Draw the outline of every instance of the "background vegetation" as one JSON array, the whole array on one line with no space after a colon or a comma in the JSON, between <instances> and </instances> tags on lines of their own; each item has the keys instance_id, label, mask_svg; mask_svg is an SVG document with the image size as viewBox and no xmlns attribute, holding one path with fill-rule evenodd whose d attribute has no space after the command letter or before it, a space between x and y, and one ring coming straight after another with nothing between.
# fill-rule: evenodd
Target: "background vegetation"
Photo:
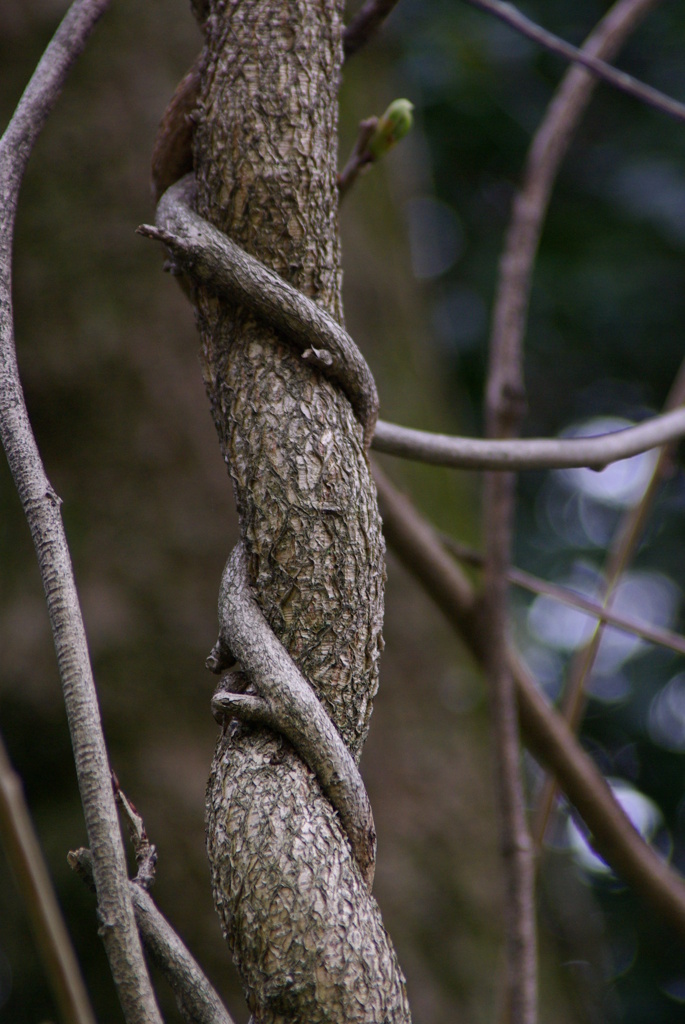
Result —
<instances>
[{"instance_id":1,"label":"background vegetation","mask_svg":"<svg viewBox=\"0 0 685 1024\"><path fill-rule=\"evenodd\" d=\"M213 681L202 665L214 638L218 579L237 530L231 495L198 373L192 312L175 284L161 274L159 252L133 235L136 225L151 218L147 162L161 111L201 44L195 24L181 0L144 5L122 0L106 16L79 62L31 160L18 220L15 290L19 358L33 422L50 477L62 498L114 766L161 852L155 896L219 988L239 1022L247 1017L211 903L203 836L203 792L217 729L208 710ZM503 232L529 140L564 69L562 64L485 15L453 0L402 0L380 37L349 63L342 92L341 159L352 145L358 122L403 94L416 103L417 129L383 164L359 182L342 212L348 326L376 373L384 418L446 432L479 433L489 316ZM380 833L376 893L404 966L416 1024L493 1020L501 958L500 891L484 690L477 671L425 597L390 556L382 686L362 764ZM529 403L526 434L553 435L602 415L637 420L660 408L682 357L685 316L685 134L681 126L601 86L558 181L538 261L526 344ZM118 1019L90 895L66 867L66 851L85 841L51 639L30 538L4 462L0 477L0 726L25 788L101 1021ZM685 983L680 942L612 877L589 866L561 811L541 866L542 1020L674 1023L682 1019ZM681 657L610 632L592 679L582 738L608 776L623 780L652 815L654 840L685 871L685 672ZM591 593L619 516L642 492L645 458L604 475L557 473L521 475L516 564ZM622 599L625 612L682 629L684 477L676 465L659 498ZM55 1014L9 872L0 869L0 1021L34 1022ZM515 618L521 648L550 695L557 695L569 658L588 625L562 607L515 591ZM0 8L1 119L7 121L64 5L7 0ZM479 476L400 464L384 463L440 528L471 544L479 542ZM621 54L621 66L673 96L685 97L685 10L664 2ZM561 36L578 44L607 8L602 2L538 2L525 11ZM531 801L540 777L530 763Z\"/></svg>"}]
</instances>

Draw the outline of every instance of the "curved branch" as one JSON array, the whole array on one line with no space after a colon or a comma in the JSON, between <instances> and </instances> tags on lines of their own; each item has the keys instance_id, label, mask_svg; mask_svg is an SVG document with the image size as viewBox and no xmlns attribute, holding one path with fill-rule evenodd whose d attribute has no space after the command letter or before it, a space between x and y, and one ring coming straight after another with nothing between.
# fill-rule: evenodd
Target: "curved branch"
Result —
<instances>
[{"instance_id":1,"label":"curved branch","mask_svg":"<svg viewBox=\"0 0 685 1024\"><path fill-rule=\"evenodd\" d=\"M580 65L590 71L596 76L622 92L681 122L685 122L685 105L583 50L576 47L545 29L524 15L514 6L501 0L465 0L471 5L492 15L505 23L510 27L556 55Z\"/></svg>"},{"instance_id":2,"label":"curved branch","mask_svg":"<svg viewBox=\"0 0 685 1024\"><path fill-rule=\"evenodd\" d=\"M367 0L343 31L343 43L345 60L349 58L360 49L379 28L397 4L398 0Z\"/></svg>"},{"instance_id":3,"label":"curved branch","mask_svg":"<svg viewBox=\"0 0 685 1024\"><path fill-rule=\"evenodd\" d=\"M567 587L554 583L512 566L508 571L507 578L511 584L540 596L578 608L599 621L641 638L653 644L665 647L679 654L685 654L685 636L617 612L597 601ZM440 539L446 548L458 561L480 568L484 566L484 556L471 547L458 542L449 535L441 534Z\"/></svg>"},{"instance_id":4,"label":"curved branch","mask_svg":"<svg viewBox=\"0 0 685 1024\"><path fill-rule=\"evenodd\" d=\"M95 1019L71 940L61 912L24 795L22 784L9 759L2 736L0 734L0 836L20 894L23 898L39 952L61 1016L74 1024L95 1024Z\"/></svg>"},{"instance_id":5,"label":"curved branch","mask_svg":"<svg viewBox=\"0 0 685 1024\"><path fill-rule=\"evenodd\" d=\"M510 665L514 676L521 727L525 743L536 758L555 774L562 789L588 826L595 850L615 871L630 886L685 938L685 881L641 838L617 801L595 764L582 748L566 724L541 693L530 673L510 649ZM399 492L380 469L373 466L387 541L404 565L416 578L478 660L482 662L489 639L485 634L474 592L468 580L450 556L446 553L432 527L405 496Z\"/></svg>"},{"instance_id":6,"label":"curved branch","mask_svg":"<svg viewBox=\"0 0 685 1024\"><path fill-rule=\"evenodd\" d=\"M376 836L370 802L356 764L333 723L308 682L271 629L250 589L245 552L241 543L234 548L225 568L219 595L220 637L207 663L215 670L219 670L228 650L234 655L258 691L259 697L231 692L220 688L213 698L213 708L247 721L269 726L285 736L317 777L323 790L339 814L353 852L369 890L372 886L375 864Z\"/></svg>"},{"instance_id":7,"label":"curved branch","mask_svg":"<svg viewBox=\"0 0 685 1024\"><path fill-rule=\"evenodd\" d=\"M671 471L674 445L661 448L649 482L639 502L625 513L613 537L602 573L602 602L605 607L610 604L614 589L636 553L647 526L652 506L667 474ZM565 684L561 697L561 711L572 730L576 731L581 720L586 701L584 691L585 683L591 672L600 647L604 625L599 621L588 644L576 651L567 670ZM536 841L542 844L548 820L555 802L556 780L551 776L545 780L539 795L534 820ZM666 411L679 406L685 401L685 359L681 364L666 401Z\"/></svg>"},{"instance_id":8,"label":"curved branch","mask_svg":"<svg viewBox=\"0 0 685 1024\"><path fill-rule=\"evenodd\" d=\"M489 433L511 437L517 430L525 405L522 352L534 261L549 200L559 167L598 81L584 69L576 66L567 71L530 146L522 188L515 198L500 265L499 278L494 308L490 348L490 366L487 385L486 418ZM485 537L488 553L486 569L486 609L492 641L487 650L492 677L501 681L501 689L510 675L506 667L507 586L506 573L509 567L514 500L512 476L498 477L488 473L485 483ZM593 31L583 46L585 53L603 59L613 56L656 0L618 0Z\"/></svg>"},{"instance_id":9,"label":"curved branch","mask_svg":"<svg viewBox=\"0 0 685 1024\"><path fill-rule=\"evenodd\" d=\"M287 283L277 274L243 251L224 234L192 210L195 192L194 177L189 175L168 189L160 201L156 215L157 228L145 224L137 230L143 236L162 241L194 279L247 306L257 315L284 333L302 353L302 358L320 368L324 374L341 386L363 428L366 447L370 445L378 413L378 397L374 378L360 351L345 330L323 309Z\"/></svg>"},{"instance_id":10,"label":"curved branch","mask_svg":"<svg viewBox=\"0 0 685 1024\"><path fill-rule=\"evenodd\" d=\"M129 881L129 887L135 914L136 923L148 957L163 975L175 994L182 1019L188 1024L234 1024L233 1020L224 1007L219 996L197 962L169 923L159 910L151 896L137 882ZM68 863L88 886L92 888L93 876L92 855L89 849L81 848L68 854Z\"/></svg>"},{"instance_id":11,"label":"curved branch","mask_svg":"<svg viewBox=\"0 0 685 1024\"><path fill-rule=\"evenodd\" d=\"M610 464L671 442L685 436L685 407L655 416L635 426L595 436L571 438L490 440L452 436L412 429L378 420L372 443L373 450L431 464L465 469L503 470L555 469L584 467L600 470Z\"/></svg>"},{"instance_id":12,"label":"curved branch","mask_svg":"<svg viewBox=\"0 0 685 1024\"><path fill-rule=\"evenodd\" d=\"M251 307L254 312L283 330L308 360L318 365L325 374L342 385L374 450L442 466L470 469L499 469L503 470L587 467L601 470L608 464L661 445L685 435L685 410L679 409L632 427L591 438L500 440L462 438L407 428L376 419L379 399L371 371L353 340L330 315L248 254L191 210L194 189L192 178L187 177L170 188L159 203L156 228L145 224L138 229L141 235L163 242L191 275Z\"/></svg>"},{"instance_id":13,"label":"curved branch","mask_svg":"<svg viewBox=\"0 0 685 1024\"><path fill-rule=\"evenodd\" d=\"M509 626L507 574L511 558L515 501L514 475L487 473L484 482L484 537L487 550L483 610L490 636L485 661L489 681L495 740L496 763L501 812L503 848L508 881L506 902L508 921L507 996L513 1020L536 1021L536 969L533 848L526 818L522 784L519 772L518 726L514 701L514 684L508 656ZM515 199L500 265L490 341L484 417L488 436L510 438L518 435L526 406L523 360L523 342L534 258L547 205L560 163L598 81L583 69L575 66L566 74L534 136L528 158L523 187ZM592 56L603 57L614 54L655 0L618 0L586 40L583 49Z\"/></svg>"},{"instance_id":14,"label":"curved branch","mask_svg":"<svg viewBox=\"0 0 685 1024\"><path fill-rule=\"evenodd\" d=\"M11 293L11 265L14 224L21 181L31 150L59 95L71 65L84 48L91 31L107 7L109 0L77 0L69 9L39 63L0 142L0 435L35 545L53 633L88 836L95 853L94 866L102 937L127 1024L151 1024L161 1021L143 957L128 890L125 861L97 698L70 556L59 509L60 501L47 478L29 421L16 361Z\"/></svg>"},{"instance_id":15,"label":"curved branch","mask_svg":"<svg viewBox=\"0 0 685 1024\"><path fill-rule=\"evenodd\" d=\"M598 81L582 67L573 67L566 73L535 136L529 152L522 185L514 200L511 219L500 264L500 275L493 317L493 343L497 349L520 349L525 329L534 261L549 200L559 167L566 153L574 131ZM615 54L639 21L659 0L619 0L601 21L582 47L588 56L609 59ZM507 380L507 387L520 389L519 372L512 378ZM512 376L507 368L506 377Z\"/></svg>"},{"instance_id":16,"label":"curved branch","mask_svg":"<svg viewBox=\"0 0 685 1024\"><path fill-rule=\"evenodd\" d=\"M82 52L97 22L109 6L110 0L75 0L64 17L36 68L0 141L0 185L3 201L3 238L11 237L19 190L30 154L59 96L72 65Z\"/></svg>"}]
</instances>

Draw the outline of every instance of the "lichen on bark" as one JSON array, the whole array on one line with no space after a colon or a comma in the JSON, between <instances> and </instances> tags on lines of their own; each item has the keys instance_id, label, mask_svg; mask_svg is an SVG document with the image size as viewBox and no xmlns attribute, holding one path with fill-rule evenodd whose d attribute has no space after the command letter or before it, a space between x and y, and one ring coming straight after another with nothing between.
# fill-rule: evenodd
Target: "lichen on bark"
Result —
<instances>
[{"instance_id":1,"label":"lichen on bark","mask_svg":"<svg viewBox=\"0 0 685 1024\"><path fill-rule=\"evenodd\" d=\"M197 290L203 371L214 419L234 486L253 591L270 625L309 681L358 761L377 687L385 577L381 525L361 431L345 395L253 315ZM208 845L216 904L256 1022L374 1022L410 1020L403 977L373 897L368 893L337 816L312 773L285 741L271 732L234 724L218 742L208 788ZM341 5L333 0L239 0L209 5L195 145L198 212L338 318L342 319L336 182L337 100L341 59Z\"/></svg>"}]
</instances>

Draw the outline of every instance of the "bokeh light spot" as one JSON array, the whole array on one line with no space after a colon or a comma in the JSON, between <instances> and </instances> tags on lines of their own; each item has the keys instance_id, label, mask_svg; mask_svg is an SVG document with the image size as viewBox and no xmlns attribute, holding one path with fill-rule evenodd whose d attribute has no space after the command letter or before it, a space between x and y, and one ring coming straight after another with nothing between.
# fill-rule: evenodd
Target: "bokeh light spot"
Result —
<instances>
[{"instance_id":1,"label":"bokeh light spot","mask_svg":"<svg viewBox=\"0 0 685 1024\"><path fill-rule=\"evenodd\" d=\"M412 266L414 276L419 279L431 279L442 275L452 267L462 254L464 246L464 234L458 215L450 205L431 197L425 196L412 199L406 205L406 209Z\"/></svg>"},{"instance_id":2,"label":"bokeh light spot","mask_svg":"<svg viewBox=\"0 0 685 1024\"><path fill-rule=\"evenodd\" d=\"M556 471L560 479L564 480L571 488L576 489L602 503L610 506L622 508L630 507L640 500L651 477L658 454L653 450L613 463L600 471L581 468L560 470ZM571 427L563 433L563 437L590 437L621 430L634 425L626 419L605 417L591 419Z\"/></svg>"},{"instance_id":3,"label":"bokeh light spot","mask_svg":"<svg viewBox=\"0 0 685 1024\"><path fill-rule=\"evenodd\" d=\"M665 685L653 699L650 706L648 718L648 732L654 743L666 749L676 752L685 751L685 673L679 673Z\"/></svg>"},{"instance_id":4,"label":"bokeh light spot","mask_svg":"<svg viewBox=\"0 0 685 1024\"><path fill-rule=\"evenodd\" d=\"M647 842L651 842L663 820L660 809L651 799L622 779L607 779L615 797L636 829ZM570 849L576 861L581 868L589 873L611 875L611 868L591 848L585 836L574 820L569 817L567 824L567 838Z\"/></svg>"}]
</instances>

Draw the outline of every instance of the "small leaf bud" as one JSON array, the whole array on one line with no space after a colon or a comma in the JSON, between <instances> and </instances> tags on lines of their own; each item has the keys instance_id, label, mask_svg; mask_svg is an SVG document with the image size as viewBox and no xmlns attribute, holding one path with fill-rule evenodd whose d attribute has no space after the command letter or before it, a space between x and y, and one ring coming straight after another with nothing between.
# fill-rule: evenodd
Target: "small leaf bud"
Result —
<instances>
[{"instance_id":1,"label":"small leaf bud","mask_svg":"<svg viewBox=\"0 0 685 1024\"><path fill-rule=\"evenodd\" d=\"M367 145L367 151L374 162L382 157L399 141L408 133L411 128L413 121L412 111L415 107L408 99L397 99L391 103L379 120L374 132Z\"/></svg>"}]
</instances>

